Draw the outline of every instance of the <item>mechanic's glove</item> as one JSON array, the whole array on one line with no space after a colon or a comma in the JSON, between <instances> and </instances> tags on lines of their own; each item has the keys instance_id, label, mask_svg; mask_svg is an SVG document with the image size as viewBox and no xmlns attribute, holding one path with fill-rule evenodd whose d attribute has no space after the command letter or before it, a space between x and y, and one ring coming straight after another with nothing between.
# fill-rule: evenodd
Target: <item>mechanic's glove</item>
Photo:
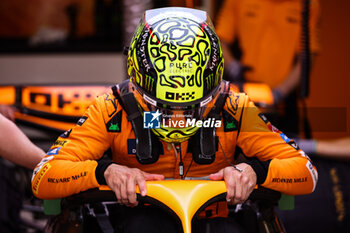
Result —
<instances>
[{"instance_id":1,"label":"mechanic's glove","mask_svg":"<svg viewBox=\"0 0 350 233\"><path fill-rule=\"evenodd\" d=\"M274 105L278 105L280 102L284 100L285 96L279 89L275 88L272 90Z\"/></svg>"},{"instance_id":2,"label":"mechanic's glove","mask_svg":"<svg viewBox=\"0 0 350 233\"><path fill-rule=\"evenodd\" d=\"M316 154L316 149L317 141L312 139L305 139L295 138L294 140L301 149L307 154Z\"/></svg>"},{"instance_id":3,"label":"mechanic's glove","mask_svg":"<svg viewBox=\"0 0 350 233\"><path fill-rule=\"evenodd\" d=\"M225 79L231 82L232 82L238 83L246 81L244 79L244 72L251 70L253 69L249 66L247 66L241 65L243 64L238 61L231 61L225 69L226 77Z\"/></svg>"}]
</instances>

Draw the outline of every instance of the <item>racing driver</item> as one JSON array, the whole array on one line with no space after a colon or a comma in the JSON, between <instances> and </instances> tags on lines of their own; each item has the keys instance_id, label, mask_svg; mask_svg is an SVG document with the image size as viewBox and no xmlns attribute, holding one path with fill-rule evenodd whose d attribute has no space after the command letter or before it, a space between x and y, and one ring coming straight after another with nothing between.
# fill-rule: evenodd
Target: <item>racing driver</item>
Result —
<instances>
[{"instance_id":1,"label":"racing driver","mask_svg":"<svg viewBox=\"0 0 350 233\"><path fill-rule=\"evenodd\" d=\"M177 232L177 228L166 221L166 217L150 207L138 205L136 190L137 185L143 197L147 194L146 181L169 179L201 178L206 177L212 180L224 180L227 188L226 202L232 205L243 203L247 200L256 185L291 195L309 194L314 190L317 182L317 172L309 158L294 142L272 125L259 111L244 93L235 93L229 83L222 80L224 61L220 43L208 15L203 11L186 8L162 8L145 11L128 49L127 62L129 79L113 87L110 93L97 97L73 128L60 135L45 157L35 168L32 179L32 191L38 198L53 199L65 197L106 184L114 191L119 203L128 206L125 221L121 223L123 232ZM240 149L246 157L245 162L238 163L234 153ZM221 208L228 208L226 204L217 206L211 217L220 216ZM101 159L105 152L110 149L112 155L110 159ZM223 232L219 228L215 228L215 232Z\"/></svg>"}]
</instances>

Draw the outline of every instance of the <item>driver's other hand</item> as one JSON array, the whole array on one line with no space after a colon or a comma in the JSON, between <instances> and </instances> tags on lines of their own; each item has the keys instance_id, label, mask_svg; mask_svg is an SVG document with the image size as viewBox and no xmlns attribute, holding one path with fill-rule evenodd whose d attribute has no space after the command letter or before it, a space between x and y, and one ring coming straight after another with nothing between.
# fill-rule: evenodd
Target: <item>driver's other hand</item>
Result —
<instances>
[{"instance_id":1,"label":"driver's other hand","mask_svg":"<svg viewBox=\"0 0 350 233\"><path fill-rule=\"evenodd\" d=\"M147 194L146 181L157 180L163 180L165 176L158 174L151 174L140 170L136 168L131 168L124 166L116 164L111 164L105 171L104 175L107 184L114 192L117 198L118 203L133 207L137 205L138 203L136 196L136 185L138 185L141 195L144 196Z\"/></svg>"},{"instance_id":2,"label":"driver's other hand","mask_svg":"<svg viewBox=\"0 0 350 233\"><path fill-rule=\"evenodd\" d=\"M220 170L216 173L209 175L210 180L224 180L226 185L227 190L227 194L226 199L229 204L240 204L245 202L249 197L255 186L257 181L257 177L254 171L251 166L245 163L241 163L236 166L243 170L242 172L238 171L238 170L231 166L226 167Z\"/></svg>"}]
</instances>

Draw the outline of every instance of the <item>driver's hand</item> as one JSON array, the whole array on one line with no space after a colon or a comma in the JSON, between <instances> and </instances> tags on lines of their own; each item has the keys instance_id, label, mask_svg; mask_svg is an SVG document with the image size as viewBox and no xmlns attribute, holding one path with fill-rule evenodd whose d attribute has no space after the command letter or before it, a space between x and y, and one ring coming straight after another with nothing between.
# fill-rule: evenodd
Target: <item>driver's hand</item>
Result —
<instances>
[{"instance_id":1,"label":"driver's hand","mask_svg":"<svg viewBox=\"0 0 350 233\"><path fill-rule=\"evenodd\" d=\"M113 190L117 198L119 204L123 204L129 206L136 206L138 203L136 196L136 185L138 185L141 195L144 196L147 194L146 181L157 180L163 180L165 176L158 174L152 174L144 172L136 168L131 168L123 166L116 164L112 164L105 170L104 174L107 185Z\"/></svg>"},{"instance_id":2,"label":"driver's hand","mask_svg":"<svg viewBox=\"0 0 350 233\"><path fill-rule=\"evenodd\" d=\"M209 175L210 180L224 180L226 185L227 190L227 194L226 199L229 204L237 204L244 203L249 197L255 186L257 181L257 177L254 171L251 166L245 163L241 163L236 166L243 170L242 172L238 171L238 170L231 166L222 169L216 173Z\"/></svg>"}]
</instances>

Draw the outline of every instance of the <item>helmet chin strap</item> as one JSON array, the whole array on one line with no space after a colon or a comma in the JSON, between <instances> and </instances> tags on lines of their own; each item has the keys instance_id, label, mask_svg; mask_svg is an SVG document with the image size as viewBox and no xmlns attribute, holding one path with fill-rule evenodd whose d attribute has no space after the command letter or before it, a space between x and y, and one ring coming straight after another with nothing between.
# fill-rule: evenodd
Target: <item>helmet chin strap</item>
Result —
<instances>
[{"instance_id":1,"label":"helmet chin strap","mask_svg":"<svg viewBox=\"0 0 350 233\"><path fill-rule=\"evenodd\" d=\"M132 125L136 139L136 152L137 160L142 164L148 164L156 162L159 159L160 149L162 146L158 139L151 131L151 129L143 129L143 118L138 108L138 105L133 93L129 91L129 80L126 80L118 85L112 88L114 94L117 98L127 114L127 118L132 124Z\"/></svg>"},{"instance_id":2,"label":"helmet chin strap","mask_svg":"<svg viewBox=\"0 0 350 233\"><path fill-rule=\"evenodd\" d=\"M200 147L202 155L206 156L215 155L217 144L215 140L215 127L209 128L205 128L203 126L200 130ZM214 106L209 113L207 117L207 119L211 119L220 120L221 118L220 114L225 103L227 97L227 93L228 92L224 91L220 93L219 94L218 98L216 101Z\"/></svg>"},{"instance_id":3,"label":"helmet chin strap","mask_svg":"<svg viewBox=\"0 0 350 233\"><path fill-rule=\"evenodd\" d=\"M194 161L198 164L211 164L215 159L215 154L218 149L218 137L215 136L215 127L211 127L207 128L201 127L197 132L189 141L189 147L192 153ZM211 118L215 120L220 120L221 118L220 114L226 101L227 95L226 87L225 90L220 93L216 101L214 106L208 114L207 119Z\"/></svg>"}]
</instances>

